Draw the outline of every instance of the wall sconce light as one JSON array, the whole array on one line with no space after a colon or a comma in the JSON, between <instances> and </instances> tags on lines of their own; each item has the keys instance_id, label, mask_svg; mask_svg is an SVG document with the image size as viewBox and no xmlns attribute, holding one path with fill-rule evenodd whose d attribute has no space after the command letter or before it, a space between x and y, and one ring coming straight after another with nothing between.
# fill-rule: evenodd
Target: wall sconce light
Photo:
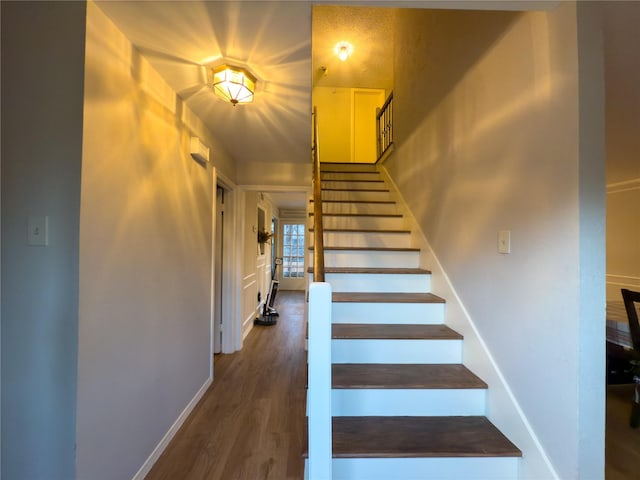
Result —
<instances>
[{"instance_id":1,"label":"wall sconce light","mask_svg":"<svg viewBox=\"0 0 640 480\"><path fill-rule=\"evenodd\" d=\"M349 43L345 41L341 41L334 46L334 51L341 61L345 61L353 52L353 46Z\"/></svg>"},{"instance_id":2,"label":"wall sconce light","mask_svg":"<svg viewBox=\"0 0 640 480\"><path fill-rule=\"evenodd\" d=\"M213 82L214 92L220 97L229 102L234 106L240 103L249 103L253 101L256 83L256 79L253 75L243 68L227 65L221 65L213 69Z\"/></svg>"}]
</instances>

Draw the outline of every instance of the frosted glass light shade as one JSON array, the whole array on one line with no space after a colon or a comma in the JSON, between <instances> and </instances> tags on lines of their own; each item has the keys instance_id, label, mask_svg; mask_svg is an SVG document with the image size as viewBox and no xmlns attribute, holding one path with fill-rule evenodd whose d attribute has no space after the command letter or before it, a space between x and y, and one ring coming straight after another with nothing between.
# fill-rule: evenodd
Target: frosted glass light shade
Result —
<instances>
[{"instance_id":1,"label":"frosted glass light shade","mask_svg":"<svg viewBox=\"0 0 640 480\"><path fill-rule=\"evenodd\" d=\"M252 103L255 89L256 78L247 71L241 68L227 65L222 65L213 69L213 82L214 92L220 97L234 105L241 103Z\"/></svg>"}]
</instances>

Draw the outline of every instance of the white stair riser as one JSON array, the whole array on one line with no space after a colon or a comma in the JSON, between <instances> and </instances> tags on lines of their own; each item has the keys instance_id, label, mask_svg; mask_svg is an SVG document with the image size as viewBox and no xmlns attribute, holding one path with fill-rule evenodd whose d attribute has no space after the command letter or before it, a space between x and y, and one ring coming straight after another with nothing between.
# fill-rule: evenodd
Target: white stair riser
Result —
<instances>
[{"instance_id":1,"label":"white stair riser","mask_svg":"<svg viewBox=\"0 0 640 480\"><path fill-rule=\"evenodd\" d=\"M331 412L333 416L454 416L485 415L485 408L486 390L482 389L332 389L332 408Z\"/></svg>"},{"instance_id":2,"label":"white stair riser","mask_svg":"<svg viewBox=\"0 0 640 480\"><path fill-rule=\"evenodd\" d=\"M332 363L379 363L402 364L432 363L445 364L454 364L462 362L462 340L394 339L332 339Z\"/></svg>"},{"instance_id":3,"label":"white stair riser","mask_svg":"<svg viewBox=\"0 0 640 480\"><path fill-rule=\"evenodd\" d=\"M325 273L325 281L331 284L333 292L378 292L413 293L430 292L430 275L426 274L357 274ZM311 273L308 281L313 282L313 276Z\"/></svg>"},{"instance_id":4,"label":"white stair riser","mask_svg":"<svg viewBox=\"0 0 640 480\"><path fill-rule=\"evenodd\" d=\"M343 231L333 232L324 231L324 246L370 247L373 248L388 248L392 247L401 248L405 248L410 247L411 235L403 232L398 233L392 232L347 232ZM310 243L313 247L313 237L312 234Z\"/></svg>"},{"instance_id":5,"label":"white stair riser","mask_svg":"<svg viewBox=\"0 0 640 480\"><path fill-rule=\"evenodd\" d=\"M396 230L405 229L406 225L404 219L400 217L370 216L341 216L323 215L323 225L325 229L367 229ZM313 215L309 219L309 226L313 226Z\"/></svg>"},{"instance_id":6,"label":"white stair riser","mask_svg":"<svg viewBox=\"0 0 640 480\"><path fill-rule=\"evenodd\" d=\"M440 303L369 303L336 302L332 303L332 323L356 323L387 324L391 323L404 324L442 324L444 320L444 304Z\"/></svg>"},{"instance_id":7,"label":"white stair riser","mask_svg":"<svg viewBox=\"0 0 640 480\"><path fill-rule=\"evenodd\" d=\"M417 268L419 265L419 252L415 251L403 252L367 251L325 251L325 266L330 267L348 267L391 268ZM309 261L310 266L313 262L313 255L311 251Z\"/></svg>"},{"instance_id":8,"label":"white stair riser","mask_svg":"<svg viewBox=\"0 0 640 480\"><path fill-rule=\"evenodd\" d=\"M322 180L322 188L332 189L363 190L389 190L388 186L384 182L374 181L355 181L347 180L349 181L337 180Z\"/></svg>"},{"instance_id":9,"label":"white stair riser","mask_svg":"<svg viewBox=\"0 0 640 480\"><path fill-rule=\"evenodd\" d=\"M321 174L321 179L324 181L338 180L339 181L347 181L370 180L382 180L381 176L378 172L372 173L345 172L344 172L325 172Z\"/></svg>"},{"instance_id":10,"label":"white stair riser","mask_svg":"<svg viewBox=\"0 0 640 480\"><path fill-rule=\"evenodd\" d=\"M518 478L518 457L470 457L466 458L456 457L454 458L337 458L332 460L332 480L513 480ZM305 479L308 480L307 471L307 466L305 463Z\"/></svg>"},{"instance_id":11,"label":"white stair riser","mask_svg":"<svg viewBox=\"0 0 640 480\"><path fill-rule=\"evenodd\" d=\"M343 172L377 172L375 164L351 163L338 163L326 162L321 164L321 173L323 174L336 171Z\"/></svg>"},{"instance_id":12,"label":"white stair riser","mask_svg":"<svg viewBox=\"0 0 640 480\"><path fill-rule=\"evenodd\" d=\"M340 202L323 202L323 213L365 214L393 214L398 213L396 203L362 203Z\"/></svg>"},{"instance_id":13,"label":"white stair riser","mask_svg":"<svg viewBox=\"0 0 640 480\"><path fill-rule=\"evenodd\" d=\"M330 191L322 190L322 200L337 200L360 201L389 201L393 200L389 192L365 191Z\"/></svg>"}]
</instances>

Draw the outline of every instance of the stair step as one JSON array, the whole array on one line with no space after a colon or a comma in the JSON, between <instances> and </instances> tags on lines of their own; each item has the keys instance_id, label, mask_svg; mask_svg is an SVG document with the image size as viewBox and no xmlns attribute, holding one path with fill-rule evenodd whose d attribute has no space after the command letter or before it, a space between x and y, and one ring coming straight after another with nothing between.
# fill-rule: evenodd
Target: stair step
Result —
<instances>
[{"instance_id":1,"label":"stair step","mask_svg":"<svg viewBox=\"0 0 640 480\"><path fill-rule=\"evenodd\" d=\"M343 458L365 457L372 458L405 457L490 457L495 456L522 457L521 451L500 432L486 417L476 416L432 417L393 417L377 416L373 417L334 417L332 421L333 429L333 458Z\"/></svg>"},{"instance_id":2,"label":"stair step","mask_svg":"<svg viewBox=\"0 0 640 480\"><path fill-rule=\"evenodd\" d=\"M419 268L378 268L356 267L325 267L325 273L342 274L394 274L417 275L431 274L431 271ZM307 271L313 275L314 271L313 267L309 267Z\"/></svg>"},{"instance_id":3,"label":"stair step","mask_svg":"<svg viewBox=\"0 0 640 480\"><path fill-rule=\"evenodd\" d=\"M390 268L394 267L415 268L419 265L419 250L414 248L384 248L372 249L369 247L331 247L325 246L325 266L336 266ZM312 246L310 255L311 259L309 263L312 263Z\"/></svg>"},{"instance_id":4,"label":"stair step","mask_svg":"<svg viewBox=\"0 0 640 480\"><path fill-rule=\"evenodd\" d=\"M325 253L327 251L346 251L375 252L417 252L421 251L417 248L409 247L362 247L340 246L324 246ZM314 247L310 245L309 250L313 251Z\"/></svg>"},{"instance_id":5,"label":"stair step","mask_svg":"<svg viewBox=\"0 0 640 480\"><path fill-rule=\"evenodd\" d=\"M392 324L396 322L400 324L444 324L444 315L445 301L441 298L429 293L352 292L332 292L332 322L342 324L346 323L369 324Z\"/></svg>"},{"instance_id":6,"label":"stair step","mask_svg":"<svg viewBox=\"0 0 640 480\"><path fill-rule=\"evenodd\" d=\"M323 189L321 194L323 203L326 201L336 201L340 200L352 202L352 201L369 202L381 202L392 201L391 192L387 189L360 189L356 190L350 189Z\"/></svg>"},{"instance_id":7,"label":"stair step","mask_svg":"<svg viewBox=\"0 0 640 480\"><path fill-rule=\"evenodd\" d=\"M487 389L487 384L461 364L332 364L332 385L334 389Z\"/></svg>"},{"instance_id":8,"label":"stair step","mask_svg":"<svg viewBox=\"0 0 640 480\"><path fill-rule=\"evenodd\" d=\"M445 300L431 293L410 293L368 292L332 292L332 301L335 303L445 303Z\"/></svg>"},{"instance_id":9,"label":"stair step","mask_svg":"<svg viewBox=\"0 0 640 480\"><path fill-rule=\"evenodd\" d=\"M328 213L323 212L323 217L351 217L349 218L358 217L370 217L393 218L402 218L403 216L402 214L392 213L356 213L342 212L338 213L334 212ZM309 216L313 218L314 213L310 211Z\"/></svg>"},{"instance_id":10,"label":"stair step","mask_svg":"<svg viewBox=\"0 0 640 480\"><path fill-rule=\"evenodd\" d=\"M325 268L325 281L330 283L334 292L413 292L417 293L426 292L431 289L431 271L417 268L377 268L355 267L334 267L330 266ZM310 275L309 281L313 281L314 275L313 268L309 267L308 271Z\"/></svg>"},{"instance_id":11,"label":"stair step","mask_svg":"<svg viewBox=\"0 0 640 480\"><path fill-rule=\"evenodd\" d=\"M486 398L487 384L461 364L459 355L457 364L428 363L402 364L357 363L332 365L332 416L420 416L483 415L486 410ZM434 342L447 342L440 339Z\"/></svg>"},{"instance_id":12,"label":"stair step","mask_svg":"<svg viewBox=\"0 0 640 480\"><path fill-rule=\"evenodd\" d=\"M323 180L321 188L324 191L382 191L389 192L390 190L384 181L360 181L352 180L354 181L332 180Z\"/></svg>"},{"instance_id":13,"label":"stair step","mask_svg":"<svg viewBox=\"0 0 640 480\"><path fill-rule=\"evenodd\" d=\"M393 213L391 208L386 209L386 211L380 209L376 210L370 208L366 210L356 207L354 208L348 208L346 212L340 208L335 208L328 212L324 211L322 217L323 225L325 229L357 229L374 230L378 229L389 230L398 230L405 229L406 225L402 214ZM309 216L309 225L312 226L315 220L314 213L310 211Z\"/></svg>"},{"instance_id":14,"label":"stair step","mask_svg":"<svg viewBox=\"0 0 640 480\"><path fill-rule=\"evenodd\" d=\"M332 172L341 173L346 172L363 173L370 172L374 173L378 173L375 164L342 163L338 162L334 163L325 162L320 164L320 169L322 173L327 173Z\"/></svg>"},{"instance_id":15,"label":"stair step","mask_svg":"<svg viewBox=\"0 0 640 480\"><path fill-rule=\"evenodd\" d=\"M327 247L336 246L369 247L401 247L406 248L410 247L412 238L410 230L388 229L324 229L324 243ZM311 247L313 244L313 234L310 239ZM313 228L309 230L313 233Z\"/></svg>"},{"instance_id":16,"label":"stair step","mask_svg":"<svg viewBox=\"0 0 640 480\"><path fill-rule=\"evenodd\" d=\"M445 325L386 324L332 324L332 339L391 339L422 340L426 339L437 340L460 340L464 337L457 332Z\"/></svg>"},{"instance_id":17,"label":"stair step","mask_svg":"<svg viewBox=\"0 0 640 480\"><path fill-rule=\"evenodd\" d=\"M396 204L396 202L392 200L370 200L348 199L322 199L322 204L335 203L354 203L377 204ZM313 203L315 201L312 199L310 199L310 203Z\"/></svg>"},{"instance_id":18,"label":"stair step","mask_svg":"<svg viewBox=\"0 0 640 480\"><path fill-rule=\"evenodd\" d=\"M320 179L324 181L327 180L336 180L343 181L347 182L352 180L359 181L366 181L371 180L376 181L380 181L380 172L320 172Z\"/></svg>"}]
</instances>

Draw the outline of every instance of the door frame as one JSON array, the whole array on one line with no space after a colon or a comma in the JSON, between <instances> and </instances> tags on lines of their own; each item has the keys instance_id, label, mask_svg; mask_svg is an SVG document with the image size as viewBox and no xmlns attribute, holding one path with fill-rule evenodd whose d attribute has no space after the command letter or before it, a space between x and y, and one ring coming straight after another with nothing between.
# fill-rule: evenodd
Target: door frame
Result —
<instances>
[{"instance_id":1,"label":"door frame","mask_svg":"<svg viewBox=\"0 0 640 480\"><path fill-rule=\"evenodd\" d=\"M213 376L213 357L215 337L215 327L214 329L216 300L215 270L216 234L217 204L216 195L218 186L224 189L225 195L225 224L222 241L224 248L225 261L223 262L222 281L222 295L226 300L222 305L222 326L221 353L232 353L240 349L242 342L239 334L240 330L238 317L239 307L239 283L240 273L239 251L234 239L237 234L238 188L230 179L213 167L212 176L212 243L211 256L210 329L211 371Z\"/></svg>"}]
</instances>

